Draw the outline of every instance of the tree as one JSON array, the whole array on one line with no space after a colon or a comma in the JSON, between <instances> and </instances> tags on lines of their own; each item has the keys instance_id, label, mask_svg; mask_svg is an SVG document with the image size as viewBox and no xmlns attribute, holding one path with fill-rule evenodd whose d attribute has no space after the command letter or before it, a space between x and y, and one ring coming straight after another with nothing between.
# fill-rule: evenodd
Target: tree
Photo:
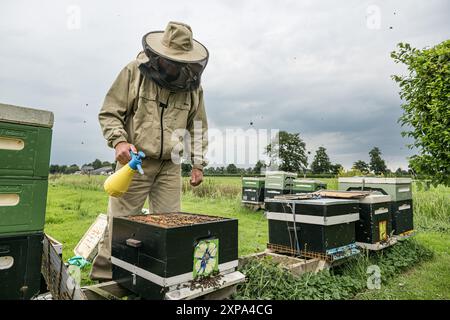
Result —
<instances>
[{"instance_id":1,"label":"tree","mask_svg":"<svg viewBox=\"0 0 450 320\"><path fill-rule=\"evenodd\" d=\"M379 148L378 147L374 147L369 153L370 159L370 170L371 170L377 175L381 174L385 174L387 171L387 167L384 160L381 158L381 154L382 154Z\"/></svg>"},{"instance_id":2,"label":"tree","mask_svg":"<svg viewBox=\"0 0 450 320\"><path fill-rule=\"evenodd\" d=\"M67 167L66 171L64 172L67 174L72 174L80 170L78 166L79 165L73 164L71 166Z\"/></svg>"},{"instance_id":3,"label":"tree","mask_svg":"<svg viewBox=\"0 0 450 320\"><path fill-rule=\"evenodd\" d=\"M330 169L331 173L337 175L344 169L342 165L337 163L338 164L333 164Z\"/></svg>"},{"instance_id":4,"label":"tree","mask_svg":"<svg viewBox=\"0 0 450 320\"><path fill-rule=\"evenodd\" d=\"M271 160L270 166L274 165L274 163L279 163L279 169L283 171L298 172L303 171L307 166L307 158L304 141L300 138L299 133L289 133L285 131L280 131L277 135L276 139L266 147L265 153L270 156Z\"/></svg>"},{"instance_id":5,"label":"tree","mask_svg":"<svg viewBox=\"0 0 450 320\"><path fill-rule=\"evenodd\" d=\"M408 43L399 43L396 51L391 52L391 56L396 63L402 63L407 66L408 72L406 76L392 75L393 80L397 82L400 88L400 97L404 102L401 106L404 114L398 120L407 130L402 132L402 135L413 139L413 143L407 147L417 150L419 154L412 156L409 160L410 168L417 173L428 176L435 185L439 183L450 185L450 118L449 105L450 83L450 40L446 40L433 47L420 50L413 48Z\"/></svg>"},{"instance_id":6,"label":"tree","mask_svg":"<svg viewBox=\"0 0 450 320\"><path fill-rule=\"evenodd\" d=\"M368 174L370 172L369 165L369 164L362 160L355 161L352 167L353 170L358 170L362 173L364 174Z\"/></svg>"},{"instance_id":7,"label":"tree","mask_svg":"<svg viewBox=\"0 0 450 320\"><path fill-rule=\"evenodd\" d=\"M313 173L329 173L331 169L331 163L328 156L326 152L326 148L322 147L319 147L311 164L311 168Z\"/></svg>"},{"instance_id":8,"label":"tree","mask_svg":"<svg viewBox=\"0 0 450 320\"><path fill-rule=\"evenodd\" d=\"M92 164L92 165L94 169L98 169L102 167L102 161L98 159L96 159Z\"/></svg>"},{"instance_id":9,"label":"tree","mask_svg":"<svg viewBox=\"0 0 450 320\"><path fill-rule=\"evenodd\" d=\"M226 168L226 172L229 174L236 174L238 171L237 167L233 164L229 164Z\"/></svg>"},{"instance_id":10,"label":"tree","mask_svg":"<svg viewBox=\"0 0 450 320\"><path fill-rule=\"evenodd\" d=\"M257 174L261 174L261 170L264 166L265 168L265 163L263 161L259 160L258 160L253 169L253 173Z\"/></svg>"}]
</instances>

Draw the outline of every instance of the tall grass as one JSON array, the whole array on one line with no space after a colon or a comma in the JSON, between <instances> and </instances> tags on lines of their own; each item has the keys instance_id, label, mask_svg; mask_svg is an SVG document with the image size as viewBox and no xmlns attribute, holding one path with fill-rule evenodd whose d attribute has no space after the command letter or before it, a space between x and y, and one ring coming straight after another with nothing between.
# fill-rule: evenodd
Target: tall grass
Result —
<instances>
[{"instance_id":1,"label":"tall grass","mask_svg":"<svg viewBox=\"0 0 450 320\"><path fill-rule=\"evenodd\" d=\"M428 189L421 188L415 184L413 186L413 210L415 228L421 230L426 230L442 232L450 232L450 187L446 187L441 185L434 187L432 186Z\"/></svg>"},{"instance_id":2,"label":"tall grass","mask_svg":"<svg viewBox=\"0 0 450 320\"><path fill-rule=\"evenodd\" d=\"M88 190L95 191L103 191L103 184L107 177L99 175L66 175L56 174L49 176L49 184L53 186L63 186L70 187L74 189Z\"/></svg>"},{"instance_id":3,"label":"tall grass","mask_svg":"<svg viewBox=\"0 0 450 320\"><path fill-rule=\"evenodd\" d=\"M183 193L190 193L195 196L203 198L211 198L215 199L220 198L233 198L240 197L241 191L241 186L234 184L224 184L212 178L205 177L203 183L196 187L192 187L190 184L189 179L183 179L182 189Z\"/></svg>"}]
</instances>

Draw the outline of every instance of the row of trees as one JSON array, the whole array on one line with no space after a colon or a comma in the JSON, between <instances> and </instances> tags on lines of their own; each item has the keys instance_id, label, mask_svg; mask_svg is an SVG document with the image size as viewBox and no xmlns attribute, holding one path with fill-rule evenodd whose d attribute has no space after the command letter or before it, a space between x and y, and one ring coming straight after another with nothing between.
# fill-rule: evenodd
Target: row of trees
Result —
<instances>
[{"instance_id":1,"label":"row of trees","mask_svg":"<svg viewBox=\"0 0 450 320\"><path fill-rule=\"evenodd\" d=\"M266 153L270 156L272 162L278 162L280 170L295 172L311 172L315 174L338 174L343 168L340 163L333 164L330 160L325 147L321 146L316 151L309 171L308 166L308 154L306 151L306 145L298 133L290 133L280 130L277 143L269 144L266 149ZM381 158L382 153L378 146L369 151L370 163L360 160L355 162L352 169L357 170L365 174L372 172L377 175L389 173L385 161ZM402 172L403 170L399 168L397 171Z\"/></svg>"},{"instance_id":2,"label":"row of trees","mask_svg":"<svg viewBox=\"0 0 450 320\"><path fill-rule=\"evenodd\" d=\"M83 164L80 169L80 167L76 164L69 165L56 165L54 164L50 165L50 173L53 174L72 174L78 171L81 171L83 167L91 167L95 170L100 168L107 167L115 168L115 163L113 163L106 161L102 161L98 159L97 159L93 161L94 162Z\"/></svg>"},{"instance_id":3,"label":"row of trees","mask_svg":"<svg viewBox=\"0 0 450 320\"><path fill-rule=\"evenodd\" d=\"M220 167L208 167L204 168L204 174L207 175L252 175L252 174L256 175L261 174L261 171L265 166L264 162L258 161L254 167L244 168L239 168L234 164L230 164L225 167L224 166ZM182 173L185 177L190 174L192 167L189 163L182 163Z\"/></svg>"}]
</instances>

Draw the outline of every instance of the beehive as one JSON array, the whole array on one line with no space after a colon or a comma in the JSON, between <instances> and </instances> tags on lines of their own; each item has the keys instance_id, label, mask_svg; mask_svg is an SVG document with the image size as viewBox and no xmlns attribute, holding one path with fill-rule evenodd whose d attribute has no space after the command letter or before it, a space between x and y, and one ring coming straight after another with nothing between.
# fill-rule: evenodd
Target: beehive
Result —
<instances>
[{"instance_id":1,"label":"beehive","mask_svg":"<svg viewBox=\"0 0 450 320\"><path fill-rule=\"evenodd\" d=\"M35 179L28 179L21 177L16 179L10 178L0 178L0 234L19 234L25 232L41 231L44 229L47 191L48 184L47 180Z\"/></svg>"},{"instance_id":2,"label":"beehive","mask_svg":"<svg viewBox=\"0 0 450 320\"><path fill-rule=\"evenodd\" d=\"M53 113L47 111L31 109L8 105L0 104L0 177L28 177L40 179L47 179L49 172L50 153L53 121Z\"/></svg>"},{"instance_id":3,"label":"beehive","mask_svg":"<svg viewBox=\"0 0 450 320\"><path fill-rule=\"evenodd\" d=\"M297 175L294 173L279 171L267 171L265 179L265 198L272 198L278 195L286 194L290 194L292 190L293 181Z\"/></svg>"},{"instance_id":4,"label":"beehive","mask_svg":"<svg viewBox=\"0 0 450 320\"><path fill-rule=\"evenodd\" d=\"M262 177L242 177L242 203L263 203L264 201L265 179Z\"/></svg>"},{"instance_id":5,"label":"beehive","mask_svg":"<svg viewBox=\"0 0 450 320\"><path fill-rule=\"evenodd\" d=\"M359 207L360 219L356 224L356 240L357 242L373 244L388 240L392 230L391 203L391 197L388 195L379 195L373 194L359 200L360 202Z\"/></svg>"},{"instance_id":6,"label":"beehive","mask_svg":"<svg viewBox=\"0 0 450 320\"><path fill-rule=\"evenodd\" d=\"M0 300L11 299L29 299L38 294L40 289L41 279L41 268L42 250L43 232L31 233L22 235L8 236L0 235Z\"/></svg>"},{"instance_id":7,"label":"beehive","mask_svg":"<svg viewBox=\"0 0 450 320\"><path fill-rule=\"evenodd\" d=\"M323 199L293 200L281 199L266 199L266 214L269 225L269 244L278 246L291 248L295 251L317 253L325 255L334 255L350 249L349 255L357 254L359 251L355 249L355 222L359 220L358 204L358 200L330 199L325 198ZM294 240L297 236L298 241Z\"/></svg>"},{"instance_id":8,"label":"beehive","mask_svg":"<svg viewBox=\"0 0 450 320\"><path fill-rule=\"evenodd\" d=\"M339 190L347 191L354 190L369 190L378 191L383 194L390 195L393 201L399 201L408 200L412 199L411 178L384 178L362 177L351 177L349 178L339 178L338 181L339 186Z\"/></svg>"},{"instance_id":9,"label":"beehive","mask_svg":"<svg viewBox=\"0 0 450 320\"><path fill-rule=\"evenodd\" d=\"M409 178L382 178L360 177L355 177L351 178L339 178L339 190L370 190L377 191L383 194L390 195L392 200L391 204L392 226L394 235L399 235L413 231L413 214L412 191L412 180Z\"/></svg>"},{"instance_id":10,"label":"beehive","mask_svg":"<svg viewBox=\"0 0 450 320\"><path fill-rule=\"evenodd\" d=\"M319 180L298 179L293 179L292 193L295 194L312 192L327 188L327 184Z\"/></svg>"},{"instance_id":11,"label":"beehive","mask_svg":"<svg viewBox=\"0 0 450 320\"><path fill-rule=\"evenodd\" d=\"M0 104L0 234L10 235L21 234L28 232L42 231L44 227L51 143L53 120L53 116L51 112Z\"/></svg>"},{"instance_id":12,"label":"beehive","mask_svg":"<svg viewBox=\"0 0 450 320\"><path fill-rule=\"evenodd\" d=\"M185 213L168 213L114 218L113 223L112 255L113 271L113 279L140 296L149 299L162 299L166 292L201 275L202 271L198 271L198 254L204 248L216 247L216 253L209 255L215 259L217 272L226 272L235 270L238 263L238 221L234 219L215 217Z\"/></svg>"},{"instance_id":13,"label":"beehive","mask_svg":"<svg viewBox=\"0 0 450 320\"><path fill-rule=\"evenodd\" d=\"M401 235L405 234L410 233L414 230L413 217L413 204L412 200L405 200L401 201L391 202L392 218L392 227L394 235Z\"/></svg>"}]
</instances>

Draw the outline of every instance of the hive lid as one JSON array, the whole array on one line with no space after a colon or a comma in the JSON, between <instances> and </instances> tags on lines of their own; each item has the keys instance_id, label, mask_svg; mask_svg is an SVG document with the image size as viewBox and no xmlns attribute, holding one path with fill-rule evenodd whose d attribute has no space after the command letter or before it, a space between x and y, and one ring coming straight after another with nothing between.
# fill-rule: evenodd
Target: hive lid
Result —
<instances>
[{"instance_id":1,"label":"hive lid","mask_svg":"<svg viewBox=\"0 0 450 320\"><path fill-rule=\"evenodd\" d=\"M364 177L341 177L343 178L338 178L338 182L341 183L363 183L363 182L367 184L407 184L411 183L412 179L410 178L386 178Z\"/></svg>"},{"instance_id":2,"label":"hive lid","mask_svg":"<svg viewBox=\"0 0 450 320\"><path fill-rule=\"evenodd\" d=\"M54 116L52 112L48 111L28 108L11 105L4 104L0 104L0 122L5 122L37 126L51 128L53 127L54 120Z\"/></svg>"},{"instance_id":3,"label":"hive lid","mask_svg":"<svg viewBox=\"0 0 450 320\"><path fill-rule=\"evenodd\" d=\"M325 184L325 183L319 180L309 179L294 179L293 182L296 183L310 183L321 184Z\"/></svg>"},{"instance_id":4,"label":"hive lid","mask_svg":"<svg viewBox=\"0 0 450 320\"><path fill-rule=\"evenodd\" d=\"M390 195L372 194L364 198L360 199L360 203L367 204L380 203L391 202L392 199Z\"/></svg>"},{"instance_id":5,"label":"hive lid","mask_svg":"<svg viewBox=\"0 0 450 320\"><path fill-rule=\"evenodd\" d=\"M296 173L280 171L266 171L266 176L280 175L284 175L293 177L297 177L297 174Z\"/></svg>"},{"instance_id":6,"label":"hive lid","mask_svg":"<svg viewBox=\"0 0 450 320\"><path fill-rule=\"evenodd\" d=\"M242 177L242 180L251 181L263 181L266 179L263 177Z\"/></svg>"}]
</instances>

